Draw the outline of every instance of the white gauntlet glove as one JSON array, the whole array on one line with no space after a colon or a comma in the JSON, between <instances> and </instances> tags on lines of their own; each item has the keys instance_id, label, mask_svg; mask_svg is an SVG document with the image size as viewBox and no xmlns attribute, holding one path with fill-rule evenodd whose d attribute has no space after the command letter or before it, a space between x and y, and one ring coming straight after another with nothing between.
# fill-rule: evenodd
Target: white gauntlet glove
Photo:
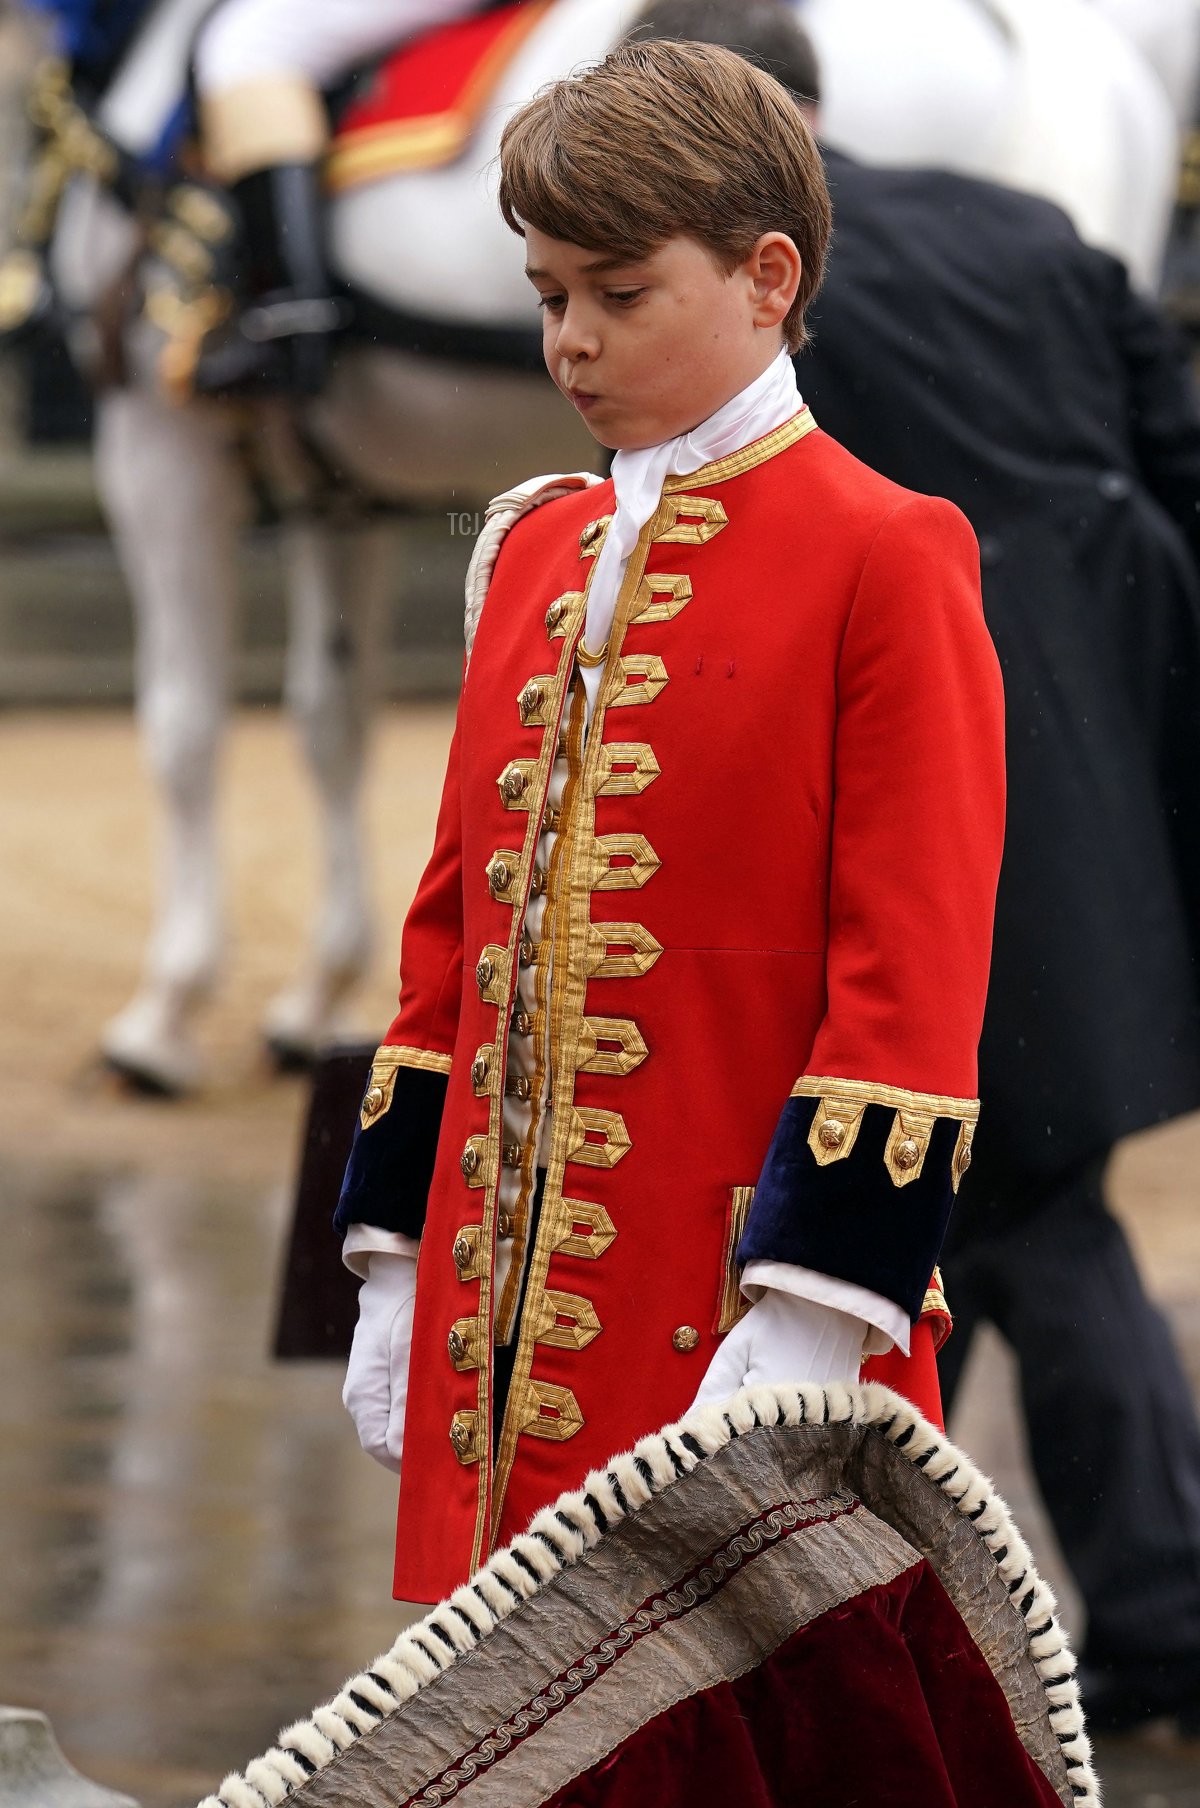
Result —
<instances>
[{"instance_id":1,"label":"white gauntlet glove","mask_svg":"<svg viewBox=\"0 0 1200 1808\"><path fill-rule=\"evenodd\" d=\"M373 1250L369 1255L367 1273L359 1292L359 1311L342 1394L343 1402L354 1420L362 1448L385 1467L398 1473L401 1465L416 1282L417 1262L412 1256Z\"/></svg>"},{"instance_id":2,"label":"white gauntlet glove","mask_svg":"<svg viewBox=\"0 0 1200 1808\"><path fill-rule=\"evenodd\" d=\"M867 1324L857 1317L774 1288L767 1288L760 1299L725 1337L707 1371L694 1404L704 1405L727 1398L745 1386L791 1382L823 1383L834 1380L855 1383L858 1379Z\"/></svg>"}]
</instances>

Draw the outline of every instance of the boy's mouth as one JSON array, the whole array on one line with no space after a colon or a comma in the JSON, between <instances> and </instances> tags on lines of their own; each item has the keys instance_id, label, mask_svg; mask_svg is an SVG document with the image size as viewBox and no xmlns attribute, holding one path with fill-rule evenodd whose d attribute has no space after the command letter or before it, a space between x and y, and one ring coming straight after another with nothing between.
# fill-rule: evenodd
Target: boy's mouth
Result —
<instances>
[{"instance_id":1,"label":"boy's mouth","mask_svg":"<svg viewBox=\"0 0 1200 1808\"><path fill-rule=\"evenodd\" d=\"M568 387L567 393L574 404L581 412L586 412L599 398L591 393Z\"/></svg>"}]
</instances>

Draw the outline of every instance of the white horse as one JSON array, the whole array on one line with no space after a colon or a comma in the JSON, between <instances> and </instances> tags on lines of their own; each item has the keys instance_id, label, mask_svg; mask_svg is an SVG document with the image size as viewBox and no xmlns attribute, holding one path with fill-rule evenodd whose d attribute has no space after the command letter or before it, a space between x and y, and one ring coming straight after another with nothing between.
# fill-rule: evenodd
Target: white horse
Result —
<instances>
[{"instance_id":1,"label":"white horse","mask_svg":"<svg viewBox=\"0 0 1200 1808\"><path fill-rule=\"evenodd\" d=\"M1087 0L813 0L796 0L825 66L824 130L831 143L868 160L942 165L1037 190L1064 204L1087 236L1122 255L1143 284L1154 283L1173 188L1175 143L1169 100L1146 64ZM219 972L222 938L213 784L223 724L242 494L234 431L246 412L207 402L177 408L160 398L155 373L160 341L144 316L126 334L127 383L98 398L96 452L100 491L133 598L138 631L137 706L149 762L165 797L167 827L158 916L138 994L103 1033L103 1051L124 1072L168 1091L186 1090L202 1078L193 1019ZM324 395L302 409L264 404L255 417L272 467L289 495L302 501L319 490L307 445L373 497L471 510L530 470L584 467L596 449L545 379L525 369L346 343ZM325 849L323 894L307 968L268 1009L263 1030L277 1050L309 1053L334 1031L345 995L361 974L371 935L358 815L379 616L390 580L392 531L374 516L331 523L315 508L290 512L282 535L289 572L290 627L286 692L318 784ZM533 329L535 317L520 250L494 207L494 163L504 119L543 83L606 51L638 18L642 0L557 0L512 59L466 152L454 165L380 180L332 199L330 228L336 270L357 290L379 302L462 332L465 350L481 328ZM100 123L125 150L144 150L181 91L190 37L210 0L161 0L102 103ZM80 178L61 209L51 265L85 342L96 305L140 255L134 224L104 192Z\"/></svg>"}]
</instances>

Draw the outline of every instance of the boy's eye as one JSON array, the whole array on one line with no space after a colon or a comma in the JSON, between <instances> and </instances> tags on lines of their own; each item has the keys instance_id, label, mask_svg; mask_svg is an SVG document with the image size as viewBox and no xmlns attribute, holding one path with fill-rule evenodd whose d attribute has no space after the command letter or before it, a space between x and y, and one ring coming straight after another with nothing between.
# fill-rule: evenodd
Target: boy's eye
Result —
<instances>
[{"instance_id":1,"label":"boy's eye","mask_svg":"<svg viewBox=\"0 0 1200 1808\"><path fill-rule=\"evenodd\" d=\"M539 297L538 305L540 309L553 313L561 311L565 305L565 297L559 294L544 294Z\"/></svg>"},{"instance_id":2,"label":"boy's eye","mask_svg":"<svg viewBox=\"0 0 1200 1808\"><path fill-rule=\"evenodd\" d=\"M607 294L609 300L621 306L629 306L638 300L645 291L643 287L624 291L611 291Z\"/></svg>"}]
</instances>

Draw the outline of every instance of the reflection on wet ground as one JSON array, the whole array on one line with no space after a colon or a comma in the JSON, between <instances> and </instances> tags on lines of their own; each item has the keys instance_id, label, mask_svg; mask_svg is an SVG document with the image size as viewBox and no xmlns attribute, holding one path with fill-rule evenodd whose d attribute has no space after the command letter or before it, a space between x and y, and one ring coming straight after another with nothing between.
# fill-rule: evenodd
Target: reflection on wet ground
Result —
<instances>
[{"instance_id":1,"label":"reflection on wet ground","mask_svg":"<svg viewBox=\"0 0 1200 1808\"><path fill-rule=\"evenodd\" d=\"M407 1616L388 1596L394 1485L360 1453L340 1402L336 1365L273 1363L268 1356L285 1205L282 1189L184 1175L174 1180L6 1162L0 1166L5 1256L0 1272L0 1516L4 1609L0 1638L0 1700L46 1709L70 1758L88 1774L160 1808L193 1802L391 1641ZM1045 1532L1027 1486L1002 1353L994 1346L977 1354L957 1431L996 1476L1045 1553ZM1109 1808L1200 1808L1200 1761L1151 1749L1110 1748L1103 1753Z\"/></svg>"},{"instance_id":2,"label":"reflection on wet ground","mask_svg":"<svg viewBox=\"0 0 1200 1808\"><path fill-rule=\"evenodd\" d=\"M282 1203L278 1193L181 1177L176 1183L125 1176L65 1175L7 1165L0 1169L6 1259L0 1269L0 1437L0 1522L4 1607L0 1646L0 1700L46 1709L70 1758L86 1773L155 1805L193 1801L394 1637L405 1616L388 1598L394 1484L360 1453L338 1397L340 1379L332 1365L276 1365L267 1356Z\"/></svg>"}]
</instances>

